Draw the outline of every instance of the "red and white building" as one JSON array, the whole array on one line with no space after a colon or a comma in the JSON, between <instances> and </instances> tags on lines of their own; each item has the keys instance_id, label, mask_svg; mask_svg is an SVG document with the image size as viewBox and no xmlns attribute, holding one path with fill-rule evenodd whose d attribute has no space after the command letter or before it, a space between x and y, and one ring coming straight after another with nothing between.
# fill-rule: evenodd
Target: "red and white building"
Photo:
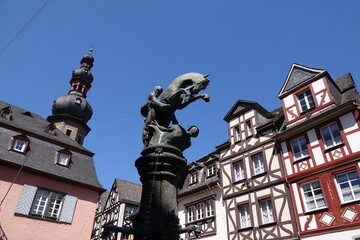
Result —
<instances>
[{"instance_id":1,"label":"red and white building","mask_svg":"<svg viewBox=\"0 0 360 240\"><path fill-rule=\"evenodd\" d=\"M359 96L351 74L346 74L334 81L327 71L293 64L278 96L281 101L286 123L275 137L282 150L282 160L294 203L297 224L300 237L305 239L360 239L360 180L359 176L360 170L360 115Z\"/></svg>"}]
</instances>

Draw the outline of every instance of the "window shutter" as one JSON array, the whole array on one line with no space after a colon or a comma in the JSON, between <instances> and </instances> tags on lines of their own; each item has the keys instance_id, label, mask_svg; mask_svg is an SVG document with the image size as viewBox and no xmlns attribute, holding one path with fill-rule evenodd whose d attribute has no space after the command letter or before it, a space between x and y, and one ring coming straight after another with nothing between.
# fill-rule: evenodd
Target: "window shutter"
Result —
<instances>
[{"instance_id":1,"label":"window shutter","mask_svg":"<svg viewBox=\"0 0 360 240\"><path fill-rule=\"evenodd\" d=\"M60 216L59 221L69 223L73 222L72 221L75 210L77 199L77 197L66 195L64 198L64 200Z\"/></svg>"},{"instance_id":2,"label":"window shutter","mask_svg":"<svg viewBox=\"0 0 360 240\"><path fill-rule=\"evenodd\" d=\"M23 189L16 207L15 209L15 213L20 214L28 215L30 211L32 203L36 193L37 189L37 187L24 184Z\"/></svg>"}]
</instances>

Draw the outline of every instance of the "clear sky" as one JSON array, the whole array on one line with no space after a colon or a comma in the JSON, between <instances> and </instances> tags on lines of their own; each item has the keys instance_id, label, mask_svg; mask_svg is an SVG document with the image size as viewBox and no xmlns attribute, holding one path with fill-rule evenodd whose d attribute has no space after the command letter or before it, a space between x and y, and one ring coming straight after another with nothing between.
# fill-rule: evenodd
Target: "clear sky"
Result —
<instances>
[{"instance_id":1,"label":"clear sky","mask_svg":"<svg viewBox=\"0 0 360 240\"><path fill-rule=\"evenodd\" d=\"M293 63L326 70L335 79L349 72L360 87L360 0L331 1L309 0L297 1L285 0L281 1L203 0L110 0L100 1L90 0L64 1L32 0L0 0L0 58L1 100L46 117L51 114L52 102L61 95L67 94L72 71L80 66L79 61L93 44L95 61L92 71L95 80L87 98L95 112L88 124L92 130L85 139L84 146L95 153L94 158L99 179L105 188L110 189L115 177L139 183L139 177L133 162L140 156L142 148L141 133L144 119L140 114L140 108L155 85L160 85L165 89L174 78L185 73L194 72L209 74L210 84L205 92L212 98L209 103L199 101L176 113L181 126L197 125L200 129L199 138L193 139L191 147L183 152L189 163L204 156L228 139L227 125L223 118L238 99L256 101L269 111L282 106L277 96ZM45 3L45 7L28 23ZM28 22L27 28L21 31Z\"/></svg>"}]
</instances>

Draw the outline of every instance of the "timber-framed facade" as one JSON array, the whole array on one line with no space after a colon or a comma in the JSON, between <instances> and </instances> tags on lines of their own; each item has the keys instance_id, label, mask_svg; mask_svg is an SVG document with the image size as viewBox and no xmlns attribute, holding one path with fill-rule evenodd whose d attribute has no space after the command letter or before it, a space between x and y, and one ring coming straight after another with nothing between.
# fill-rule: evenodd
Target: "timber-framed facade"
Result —
<instances>
[{"instance_id":1,"label":"timber-framed facade","mask_svg":"<svg viewBox=\"0 0 360 240\"><path fill-rule=\"evenodd\" d=\"M280 143L282 151L282 157L294 202L299 231L301 238L318 240L325 239L358 239L360 235L359 227L360 227L359 207L360 197L360 127L359 96L351 74L346 74L334 81L326 70L315 69L293 63L285 82L278 96L282 103L286 118L286 127L275 138Z\"/></svg>"},{"instance_id":2,"label":"timber-framed facade","mask_svg":"<svg viewBox=\"0 0 360 240\"><path fill-rule=\"evenodd\" d=\"M297 227L293 220L294 214L292 210L292 203L282 167L280 156L274 140L273 139L284 120L283 114L281 109L277 109L271 112L266 111L262 106L255 102L238 100L223 120L228 121L229 137L229 141L217 147L220 153L219 158L222 183L222 193L225 204L229 240L246 239L297 239Z\"/></svg>"}]
</instances>

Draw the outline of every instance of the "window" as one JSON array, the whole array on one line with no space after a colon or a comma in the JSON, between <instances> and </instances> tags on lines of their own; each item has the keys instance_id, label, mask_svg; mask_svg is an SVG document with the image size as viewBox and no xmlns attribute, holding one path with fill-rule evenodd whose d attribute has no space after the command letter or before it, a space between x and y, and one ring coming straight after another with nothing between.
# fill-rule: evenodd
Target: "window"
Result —
<instances>
[{"instance_id":1,"label":"window","mask_svg":"<svg viewBox=\"0 0 360 240\"><path fill-rule=\"evenodd\" d=\"M241 141L240 127L239 129L238 125L236 128L235 126L235 141L238 142L236 141Z\"/></svg>"},{"instance_id":2,"label":"window","mask_svg":"<svg viewBox=\"0 0 360 240\"><path fill-rule=\"evenodd\" d=\"M233 168L234 166L234 173L235 181L239 181L245 179L245 173L243 165L243 161L239 161L239 162L234 163Z\"/></svg>"},{"instance_id":3,"label":"window","mask_svg":"<svg viewBox=\"0 0 360 240\"><path fill-rule=\"evenodd\" d=\"M127 205L125 207L124 214L124 218L125 218L129 216L134 212L136 207L135 206Z\"/></svg>"},{"instance_id":4,"label":"window","mask_svg":"<svg viewBox=\"0 0 360 240\"><path fill-rule=\"evenodd\" d=\"M59 155L58 162L57 162L59 165L68 166L70 162L70 155L64 153L60 153Z\"/></svg>"},{"instance_id":5,"label":"window","mask_svg":"<svg viewBox=\"0 0 360 240\"><path fill-rule=\"evenodd\" d=\"M216 171L216 165L214 164L210 164L212 165L209 165L207 169L208 171L208 176L212 176L215 175Z\"/></svg>"},{"instance_id":6,"label":"window","mask_svg":"<svg viewBox=\"0 0 360 240\"><path fill-rule=\"evenodd\" d=\"M206 206L206 217L210 217L214 215L213 200L208 200L205 202Z\"/></svg>"},{"instance_id":7,"label":"window","mask_svg":"<svg viewBox=\"0 0 360 240\"><path fill-rule=\"evenodd\" d=\"M29 139L24 135L19 135L21 136L15 136L13 140L12 148L11 149L17 152L25 153L27 149L29 143Z\"/></svg>"},{"instance_id":8,"label":"window","mask_svg":"<svg viewBox=\"0 0 360 240\"><path fill-rule=\"evenodd\" d=\"M193 222L195 219L194 212L194 208L195 207L191 206L187 208L188 218L188 222Z\"/></svg>"},{"instance_id":9,"label":"window","mask_svg":"<svg viewBox=\"0 0 360 240\"><path fill-rule=\"evenodd\" d=\"M56 128L54 124L49 124L47 127L46 132L50 134L55 135L55 130Z\"/></svg>"},{"instance_id":10,"label":"window","mask_svg":"<svg viewBox=\"0 0 360 240\"><path fill-rule=\"evenodd\" d=\"M198 179L198 174L195 170L195 172L192 172L190 176L190 184L194 184L197 183Z\"/></svg>"},{"instance_id":11,"label":"window","mask_svg":"<svg viewBox=\"0 0 360 240\"><path fill-rule=\"evenodd\" d=\"M36 217L49 219L61 222L71 223L76 206L77 198L73 196L67 195L57 192L51 190L38 188L34 186L24 185L20 198L15 209L15 213L25 215Z\"/></svg>"},{"instance_id":12,"label":"window","mask_svg":"<svg viewBox=\"0 0 360 240\"><path fill-rule=\"evenodd\" d=\"M2 109L0 113L0 116L5 119L8 119L8 121L11 117L12 111L11 107L6 107Z\"/></svg>"},{"instance_id":13,"label":"window","mask_svg":"<svg viewBox=\"0 0 360 240\"><path fill-rule=\"evenodd\" d=\"M196 207L197 215L197 220L199 220L204 218L204 205L203 203L199 203L199 205L198 203Z\"/></svg>"},{"instance_id":14,"label":"window","mask_svg":"<svg viewBox=\"0 0 360 240\"><path fill-rule=\"evenodd\" d=\"M201 200L197 202L191 203L186 207L187 213L187 223L190 223L195 221L199 221L201 220L206 221L206 218L214 217L215 213L214 206L214 200L212 197L211 199L207 198L208 199Z\"/></svg>"},{"instance_id":15,"label":"window","mask_svg":"<svg viewBox=\"0 0 360 240\"><path fill-rule=\"evenodd\" d=\"M254 168L254 175L257 175L265 172L265 167L264 163L263 156L262 154L258 154L253 156L252 155L252 159Z\"/></svg>"},{"instance_id":16,"label":"window","mask_svg":"<svg viewBox=\"0 0 360 240\"><path fill-rule=\"evenodd\" d=\"M300 104L301 110L303 112L304 112L314 107L315 107L315 102L314 104L313 98L311 94L311 92L309 89L297 95L298 100Z\"/></svg>"},{"instance_id":17,"label":"window","mask_svg":"<svg viewBox=\"0 0 360 240\"><path fill-rule=\"evenodd\" d=\"M272 203L271 199L267 199L265 200L261 200L259 203L261 211L261 215L262 223L263 224L271 223L275 221L274 216L273 210Z\"/></svg>"},{"instance_id":18,"label":"window","mask_svg":"<svg viewBox=\"0 0 360 240\"><path fill-rule=\"evenodd\" d=\"M334 123L320 129L322 137L323 140L326 147L327 148L329 148L340 144L344 142L343 141L337 124L335 123Z\"/></svg>"},{"instance_id":19,"label":"window","mask_svg":"<svg viewBox=\"0 0 360 240\"><path fill-rule=\"evenodd\" d=\"M63 198L63 194L61 194L44 190L38 189L35 196L33 203L31 207L30 214L31 215L57 220L59 216L61 206Z\"/></svg>"},{"instance_id":20,"label":"window","mask_svg":"<svg viewBox=\"0 0 360 240\"><path fill-rule=\"evenodd\" d=\"M69 136L71 135L72 130L68 129L66 129L66 135Z\"/></svg>"},{"instance_id":21,"label":"window","mask_svg":"<svg viewBox=\"0 0 360 240\"><path fill-rule=\"evenodd\" d=\"M240 205L239 207L240 223L240 227L243 228L251 227L252 226L251 222L251 218L250 209L248 204L243 204L245 205Z\"/></svg>"},{"instance_id":22,"label":"window","mask_svg":"<svg viewBox=\"0 0 360 240\"><path fill-rule=\"evenodd\" d=\"M305 137L301 137L292 141L291 142L292 151L295 159L296 160L303 158L308 156L309 154L307 147L307 143L306 142Z\"/></svg>"},{"instance_id":23,"label":"window","mask_svg":"<svg viewBox=\"0 0 360 240\"><path fill-rule=\"evenodd\" d=\"M250 120L246 121L246 126L247 136L251 136L252 134L252 126Z\"/></svg>"},{"instance_id":24,"label":"window","mask_svg":"<svg viewBox=\"0 0 360 240\"><path fill-rule=\"evenodd\" d=\"M343 203L349 202L360 199L360 179L357 171L356 170L353 170L349 171L337 174L335 176L338 189L341 194L339 194L341 197Z\"/></svg>"},{"instance_id":25,"label":"window","mask_svg":"<svg viewBox=\"0 0 360 240\"><path fill-rule=\"evenodd\" d=\"M307 211L310 211L325 208L326 204L324 196L321 188L319 180L314 180L316 181L313 181L301 184L301 189L305 202L305 204Z\"/></svg>"}]
</instances>

